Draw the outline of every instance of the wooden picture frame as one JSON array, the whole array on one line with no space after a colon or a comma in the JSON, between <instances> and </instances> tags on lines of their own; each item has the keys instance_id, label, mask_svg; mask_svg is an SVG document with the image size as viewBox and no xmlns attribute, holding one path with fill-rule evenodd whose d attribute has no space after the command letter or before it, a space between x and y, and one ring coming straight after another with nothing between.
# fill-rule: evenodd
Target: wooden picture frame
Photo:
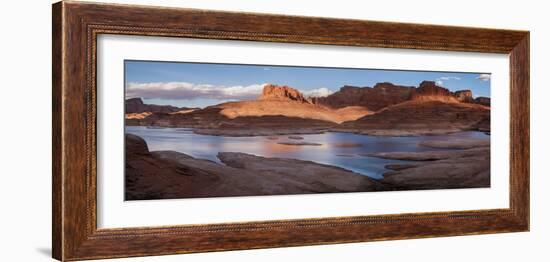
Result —
<instances>
[{"instance_id":1,"label":"wooden picture frame","mask_svg":"<svg viewBox=\"0 0 550 262\"><path fill-rule=\"evenodd\" d=\"M53 78L52 82L53 116L52 122L53 130L53 231L52 235L53 257L61 261L246 249L432 237L529 231L529 32L492 29L321 18L211 11L188 9L104 4L63 1L53 5ZM97 229L96 145L96 42L99 34L137 35L276 42L433 50L479 52L508 54L510 59L510 207L505 209L364 216L287 220L258 222L188 225L138 228Z\"/></svg>"}]
</instances>

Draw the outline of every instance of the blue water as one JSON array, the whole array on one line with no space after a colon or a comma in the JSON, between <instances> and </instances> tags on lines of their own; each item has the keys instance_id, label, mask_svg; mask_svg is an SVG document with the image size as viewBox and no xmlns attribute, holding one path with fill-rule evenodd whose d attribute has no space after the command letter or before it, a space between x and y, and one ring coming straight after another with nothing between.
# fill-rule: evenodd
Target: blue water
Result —
<instances>
[{"instance_id":1,"label":"blue water","mask_svg":"<svg viewBox=\"0 0 550 262\"><path fill-rule=\"evenodd\" d=\"M153 129L142 126L126 126L126 133L135 134L145 139L150 151L165 150L171 150L181 152L199 158L220 162L216 155L220 152L241 152L266 157L292 158L311 161L341 167L377 179L382 178L382 174L388 171L384 166L391 163L407 163L404 161L383 159L361 156L362 153L386 152L393 152L404 151L411 152L432 151L437 149L418 146L419 142L433 140L472 139L491 139L488 135L481 132L461 132L452 134L432 136L398 137L371 136L346 133L329 132L322 134L299 135L303 140L290 139L286 136L254 137L225 137L194 134L191 129L181 128L173 128ZM322 146L311 146L281 145L280 142L297 142L318 143Z\"/></svg>"}]
</instances>

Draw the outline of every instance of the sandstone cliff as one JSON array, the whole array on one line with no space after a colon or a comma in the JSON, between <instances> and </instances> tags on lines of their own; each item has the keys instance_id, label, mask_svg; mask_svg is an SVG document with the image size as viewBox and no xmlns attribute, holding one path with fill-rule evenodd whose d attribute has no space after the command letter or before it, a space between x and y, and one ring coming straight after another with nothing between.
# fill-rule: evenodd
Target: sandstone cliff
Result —
<instances>
[{"instance_id":1,"label":"sandstone cliff","mask_svg":"<svg viewBox=\"0 0 550 262\"><path fill-rule=\"evenodd\" d=\"M272 84L268 84L263 87L262 95L257 100L267 100L294 101L302 103L312 103L303 96L303 94L296 89L286 86L279 86Z\"/></svg>"},{"instance_id":2,"label":"sandstone cliff","mask_svg":"<svg viewBox=\"0 0 550 262\"><path fill-rule=\"evenodd\" d=\"M351 106L360 106L365 107L372 111L376 111L391 105L403 102L409 99L410 93L414 87L408 86L401 86L386 82L377 84L373 87L366 87L344 86L338 91L326 97L320 97L312 98L312 100L315 104L322 105L333 108L341 108Z\"/></svg>"},{"instance_id":3,"label":"sandstone cliff","mask_svg":"<svg viewBox=\"0 0 550 262\"><path fill-rule=\"evenodd\" d=\"M415 101L438 101L448 103L458 103L459 101L452 92L445 88L436 85L435 81L424 81L420 83L419 87L412 90L410 96L410 100Z\"/></svg>"}]
</instances>

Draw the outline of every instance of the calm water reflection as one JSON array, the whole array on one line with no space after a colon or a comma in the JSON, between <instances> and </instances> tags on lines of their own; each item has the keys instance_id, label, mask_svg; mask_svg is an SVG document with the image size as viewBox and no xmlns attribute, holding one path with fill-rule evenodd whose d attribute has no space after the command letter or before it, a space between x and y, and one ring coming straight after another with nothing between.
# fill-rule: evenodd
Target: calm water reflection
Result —
<instances>
[{"instance_id":1,"label":"calm water reflection","mask_svg":"<svg viewBox=\"0 0 550 262\"><path fill-rule=\"evenodd\" d=\"M405 161L389 160L360 156L361 153L407 151L421 151L436 150L418 146L418 142L430 140L473 139L490 139L489 135L479 132L463 132L446 135L410 137L385 137L369 136L346 133L335 133L331 132L323 134L300 135L304 140L296 140L290 139L286 136L260 137L227 137L202 135L194 134L191 129L176 128L151 129L141 126L126 126L126 132L137 135L145 139L150 151L163 150L171 150L181 152L196 157L220 162L216 156L218 152L242 152L267 157L293 158L337 166L379 179L383 173L387 171L383 166L390 163L401 163ZM317 143L321 146L309 146L281 145L280 142L298 142Z\"/></svg>"}]
</instances>

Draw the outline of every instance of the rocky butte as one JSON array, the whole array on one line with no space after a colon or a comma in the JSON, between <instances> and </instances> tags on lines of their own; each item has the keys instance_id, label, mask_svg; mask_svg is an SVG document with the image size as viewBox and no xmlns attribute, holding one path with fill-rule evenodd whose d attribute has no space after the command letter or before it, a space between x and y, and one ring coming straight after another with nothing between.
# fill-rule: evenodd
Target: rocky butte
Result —
<instances>
[{"instance_id":1,"label":"rocky butte","mask_svg":"<svg viewBox=\"0 0 550 262\"><path fill-rule=\"evenodd\" d=\"M294 101L302 103L311 103L311 101L305 98L301 92L296 89L286 86L279 86L271 84L266 84L263 88L262 95L257 100L269 100Z\"/></svg>"}]
</instances>

